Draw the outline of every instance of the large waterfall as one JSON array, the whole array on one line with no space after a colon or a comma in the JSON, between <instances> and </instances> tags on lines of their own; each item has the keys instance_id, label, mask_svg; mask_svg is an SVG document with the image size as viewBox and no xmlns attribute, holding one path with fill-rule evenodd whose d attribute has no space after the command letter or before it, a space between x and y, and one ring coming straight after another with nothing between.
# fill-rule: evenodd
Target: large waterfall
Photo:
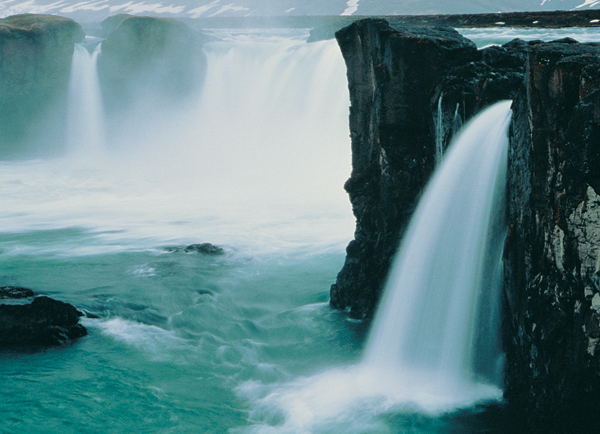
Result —
<instances>
[{"instance_id":1,"label":"large waterfall","mask_svg":"<svg viewBox=\"0 0 600 434\"><path fill-rule=\"evenodd\" d=\"M279 416L285 420L283 432L328 432L327 427L334 426L345 432L379 432L384 415L402 412L438 415L470 406L478 402L501 399L502 393L500 387L502 367L499 337L499 291L502 280L501 255L505 232L504 219L505 182L508 144L507 130L511 113L509 100L490 107L469 123L454 141L423 195L398 252L361 361L356 365L324 371L314 376L296 379L288 383L260 388L251 382L239 390L256 401L256 414L270 420Z\"/></svg>"},{"instance_id":2,"label":"large waterfall","mask_svg":"<svg viewBox=\"0 0 600 434\"><path fill-rule=\"evenodd\" d=\"M73 304L88 315L83 321L91 334L65 349L21 356L0 354L0 410L10 414L1 427L9 433L26 432L43 426L46 432L96 432L109 427L116 432L342 433L437 432L443 414L501 396L498 379L497 305L494 294L500 278L498 255L503 234L501 203L508 103L496 106L471 123L446 156L406 237L365 352L360 345L363 326L328 308L328 290L344 260L344 247L352 236L354 221L343 185L350 171L349 102L344 62L335 41L306 43L307 31L212 31L213 41L203 47L207 65L204 83L184 101L158 104L140 91L127 112L105 112L94 61L102 54L77 47L73 59L67 153L49 159L0 161L0 285L23 286ZM212 257L184 249L188 244L210 242L223 247L225 255Z\"/></svg>"}]
</instances>

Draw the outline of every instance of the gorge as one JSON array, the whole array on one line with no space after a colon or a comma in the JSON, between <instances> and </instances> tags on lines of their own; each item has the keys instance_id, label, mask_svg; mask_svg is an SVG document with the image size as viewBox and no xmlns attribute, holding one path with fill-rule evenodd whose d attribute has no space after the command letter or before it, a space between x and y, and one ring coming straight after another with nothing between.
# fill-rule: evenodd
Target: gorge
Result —
<instances>
[{"instance_id":1,"label":"gorge","mask_svg":"<svg viewBox=\"0 0 600 434\"><path fill-rule=\"evenodd\" d=\"M598 131L598 48L593 44L517 40L481 49L452 29L403 26L376 19L359 21L337 32L336 41L306 42L306 30L208 30L200 34L173 20L120 16L105 21L102 46L86 37L78 24L49 16L19 16L0 21L2 80L2 160L0 167L3 203L0 257L2 285L25 286L72 303L86 315L81 321L91 334L59 350L47 350L24 357L11 351L1 354L2 400L11 414L7 432L19 432L45 420L50 431L64 430L66 417L56 416L55 403L69 401L80 429L97 429L102 423L96 409L103 409L121 431L222 429L232 432L304 432L383 432L418 425L420 432L468 431L455 409L442 414L385 407L386 401L360 401L356 415L336 390L356 371L321 371L327 367L353 365L360 357L365 325L373 314L395 253L424 188L460 126L497 100L512 100L507 177L507 237L503 249L502 334L506 363L504 392L514 425L545 431L577 427L588 433L598 406L599 344L597 261L596 135ZM341 187L349 169L348 114L352 144L352 174L346 185L358 225L330 297L326 290L344 260L341 248L350 237L353 223ZM100 85L101 95L76 92L72 72L78 54L82 64L97 66L95 84L79 84L84 91ZM30 394L41 403L31 415L20 414L18 400ZM219 256L184 247L216 242ZM83 100L102 111L86 113L68 108ZM23 385L39 372L46 374L38 391ZM470 401L468 421L477 420L480 409ZM36 69L22 67L35 59ZM328 302L349 316L329 309Z\"/></svg>"}]
</instances>

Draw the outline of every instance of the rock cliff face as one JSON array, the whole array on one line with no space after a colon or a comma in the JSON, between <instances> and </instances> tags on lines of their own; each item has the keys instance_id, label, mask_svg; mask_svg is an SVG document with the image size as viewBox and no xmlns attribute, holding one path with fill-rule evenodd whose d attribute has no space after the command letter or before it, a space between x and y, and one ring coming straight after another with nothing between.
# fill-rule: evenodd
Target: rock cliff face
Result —
<instances>
[{"instance_id":1,"label":"rock cliff face","mask_svg":"<svg viewBox=\"0 0 600 434\"><path fill-rule=\"evenodd\" d=\"M509 164L509 234L505 246L506 316L504 341L507 352L506 398L526 414L531 426L542 429L557 429L565 433L597 426L591 418L600 408L600 195L600 82L600 47L566 41L535 45L529 49L525 87L515 100Z\"/></svg>"},{"instance_id":2,"label":"rock cliff face","mask_svg":"<svg viewBox=\"0 0 600 434\"><path fill-rule=\"evenodd\" d=\"M500 99L513 99L508 181L508 210L509 232L505 246L505 287L503 305L503 343L506 353L505 394L512 416L523 422L524 432L595 432L598 426L594 418L600 408L600 71L600 46L563 40L550 43L514 41L506 45L477 51L469 42L447 29L394 28L379 20L364 20L351 25L336 34L347 64L351 104L350 123L353 157L353 172L345 187L349 194L357 220L355 239L348 245L346 262L331 290L331 306L349 310L352 316L367 317L373 312L393 255L420 194L456 127L486 106Z\"/></svg>"},{"instance_id":3,"label":"rock cliff face","mask_svg":"<svg viewBox=\"0 0 600 434\"><path fill-rule=\"evenodd\" d=\"M453 131L480 109L498 100L513 97L522 82L526 44L518 41L508 45L478 51L473 43L449 28L403 27L391 28L385 20L367 19L355 23L339 31L336 36L347 65L351 104L350 125L352 144L352 174L346 185L357 221L355 239L348 245L346 262L331 290L331 306L349 310L353 317L368 317L372 315L387 275L392 258L420 195ZM436 127L443 138L436 142Z\"/></svg>"},{"instance_id":4,"label":"rock cliff face","mask_svg":"<svg viewBox=\"0 0 600 434\"><path fill-rule=\"evenodd\" d=\"M64 98L68 84L74 44L81 41L84 35L80 25L69 19L47 15L17 15L0 20L0 156L11 154L10 146L23 140L35 126L47 126L39 120L50 108L56 109L53 105L56 99Z\"/></svg>"}]
</instances>

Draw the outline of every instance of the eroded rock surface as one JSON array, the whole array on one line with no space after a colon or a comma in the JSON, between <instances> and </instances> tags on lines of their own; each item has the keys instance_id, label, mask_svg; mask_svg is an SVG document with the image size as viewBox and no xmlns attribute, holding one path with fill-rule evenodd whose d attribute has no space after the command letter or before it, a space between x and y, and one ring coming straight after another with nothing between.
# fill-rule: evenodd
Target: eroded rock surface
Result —
<instances>
[{"instance_id":1,"label":"eroded rock surface","mask_svg":"<svg viewBox=\"0 0 600 434\"><path fill-rule=\"evenodd\" d=\"M565 432L583 432L597 425L591 421L600 408L600 200L600 72L600 47L564 39L554 43L538 44L529 48L525 87L515 100L509 163L509 235L505 246L506 305L504 343L507 351L506 396L514 408L521 412L532 428Z\"/></svg>"},{"instance_id":2,"label":"eroded rock surface","mask_svg":"<svg viewBox=\"0 0 600 434\"><path fill-rule=\"evenodd\" d=\"M331 290L331 306L350 310L352 317L368 317L372 315L385 282L391 261L423 189L454 132L474 114L491 103L514 97L523 81L525 54L528 44L518 41L499 47L477 50L474 44L449 28L406 27L398 26L392 28L385 20L367 19L355 23L339 31L336 36L346 63L351 102L350 115L350 128L352 143L352 174L345 187L349 194L357 221L355 238L348 247L346 261Z\"/></svg>"}]
</instances>

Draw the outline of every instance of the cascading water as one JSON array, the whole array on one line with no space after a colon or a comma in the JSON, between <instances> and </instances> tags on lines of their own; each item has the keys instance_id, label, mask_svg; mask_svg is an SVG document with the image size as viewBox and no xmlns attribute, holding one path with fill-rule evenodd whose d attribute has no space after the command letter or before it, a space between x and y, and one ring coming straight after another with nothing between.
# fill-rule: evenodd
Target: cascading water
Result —
<instances>
[{"instance_id":1,"label":"cascading water","mask_svg":"<svg viewBox=\"0 0 600 434\"><path fill-rule=\"evenodd\" d=\"M407 230L392 268L368 342L363 363L382 369L424 373L433 382L432 386L439 389L443 383L468 383L476 380L479 374L491 381L497 379L497 372L477 372L480 366L495 366L494 362L476 359L497 358L499 352L477 353L477 333L485 333L485 341L499 349L497 324L481 329L481 307L488 299L498 305L499 268L504 230L503 224L507 149L507 129L510 118L510 102L502 102L491 107L471 122L459 136L424 194ZM486 309L485 317L490 317Z\"/></svg>"},{"instance_id":2,"label":"cascading water","mask_svg":"<svg viewBox=\"0 0 600 434\"><path fill-rule=\"evenodd\" d=\"M105 149L105 128L103 103L97 68L97 60L101 51L101 44L97 45L93 52L89 53L84 44L76 44L74 48L69 89L67 128L67 145L69 152L91 161L99 156Z\"/></svg>"},{"instance_id":3,"label":"cascading water","mask_svg":"<svg viewBox=\"0 0 600 434\"><path fill-rule=\"evenodd\" d=\"M427 188L413 217L393 265L362 359L357 365L325 371L312 377L302 378L280 386L259 388L252 382L239 390L257 402L256 414L284 418L282 432L329 432L330 426L345 432L368 432L381 430L379 416L400 411L423 413L434 415L470 406L477 402L498 399L502 396L499 386L501 363L499 336L499 291L502 280L501 255L505 230L504 217L505 183L508 143L507 130L511 113L509 100L490 107L468 124L448 150L443 162Z\"/></svg>"}]
</instances>

